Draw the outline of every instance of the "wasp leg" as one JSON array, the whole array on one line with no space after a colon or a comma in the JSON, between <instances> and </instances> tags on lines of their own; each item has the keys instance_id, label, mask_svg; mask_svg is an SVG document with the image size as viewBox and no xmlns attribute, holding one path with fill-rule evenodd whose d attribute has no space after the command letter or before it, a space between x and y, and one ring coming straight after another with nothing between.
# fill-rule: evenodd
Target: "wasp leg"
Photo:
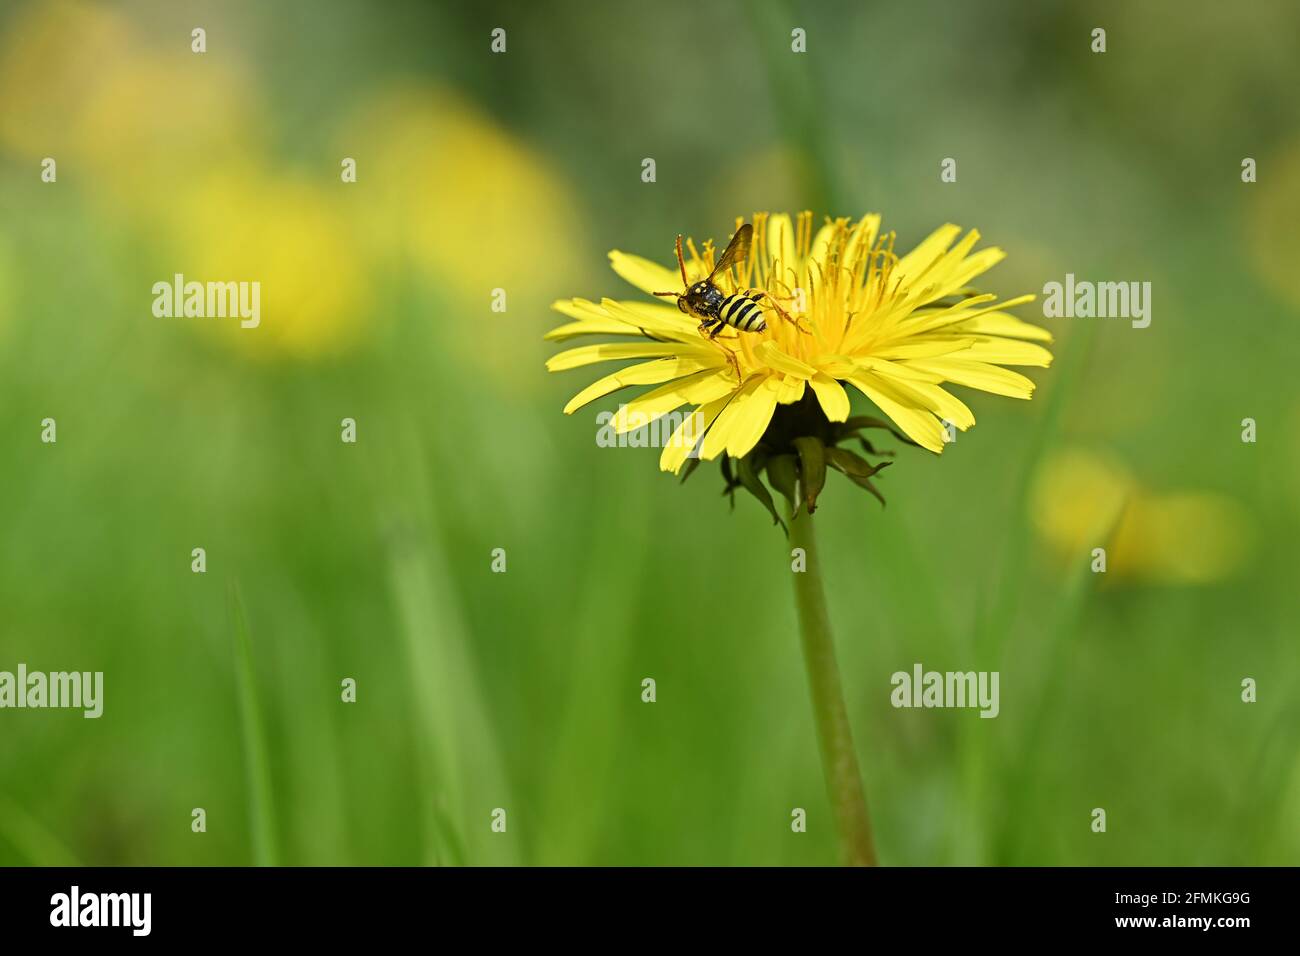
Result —
<instances>
[{"instance_id":1,"label":"wasp leg","mask_svg":"<svg viewBox=\"0 0 1300 956\"><path fill-rule=\"evenodd\" d=\"M784 310L781 306L777 304L775 297L772 297L769 303L776 312L785 320L793 325L801 333L806 335L810 334L800 323Z\"/></svg>"},{"instance_id":2,"label":"wasp leg","mask_svg":"<svg viewBox=\"0 0 1300 956\"><path fill-rule=\"evenodd\" d=\"M719 349L723 352L725 357L730 365L736 376L737 382L740 382L742 378L738 360L736 353L730 349L720 345Z\"/></svg>"}]
</instances>

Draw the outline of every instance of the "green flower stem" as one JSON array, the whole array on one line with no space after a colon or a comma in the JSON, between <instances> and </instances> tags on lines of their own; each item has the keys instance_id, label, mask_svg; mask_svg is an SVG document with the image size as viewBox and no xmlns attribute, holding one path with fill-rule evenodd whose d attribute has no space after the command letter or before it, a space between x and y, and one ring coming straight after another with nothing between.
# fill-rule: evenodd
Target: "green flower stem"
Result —
<instances>
[{"instance_id":1,"label":"green flower stem","mask_svg":"<svg viewBox=\"0 0 1300 956\"><path fill-rule=\"evenodd\" d=\"M834 648L812 518L804 511L795 517L787 501L791 546L803 549L806 559L806 570L795 573L795 596L828 797L834 814L846 865L876 866L875 852L865 797L849 724Z\"/></svg>"}]
</instances>

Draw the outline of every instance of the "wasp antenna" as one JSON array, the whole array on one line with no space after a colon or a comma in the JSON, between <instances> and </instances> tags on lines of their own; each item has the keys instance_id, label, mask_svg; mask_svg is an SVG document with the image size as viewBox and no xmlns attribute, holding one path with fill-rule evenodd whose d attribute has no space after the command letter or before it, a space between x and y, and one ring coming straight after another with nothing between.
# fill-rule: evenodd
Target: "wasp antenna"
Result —
<instances>
[{"instance_id":1,"label":"wasp antenna","mask_svg":"<svg viewBox=\"0 0 1300 956\"><path fill-rule=\"evenodd\" d=\"M653 292L652 295L662 297L667 297L680 298L681 294L674 292Z\"/></svg>"},{"instance_id":2,"label":"wasp antenna","mask_svg":"<svg viewBox=\"0 0 1300 956\"><path fill-rule=\"evenodd\" d=\"M678 234L676 240L676 255L680 271L684 289L689 286L685 269L684 260L682 249L682 235Z\"/></svg>"}]
</instances>

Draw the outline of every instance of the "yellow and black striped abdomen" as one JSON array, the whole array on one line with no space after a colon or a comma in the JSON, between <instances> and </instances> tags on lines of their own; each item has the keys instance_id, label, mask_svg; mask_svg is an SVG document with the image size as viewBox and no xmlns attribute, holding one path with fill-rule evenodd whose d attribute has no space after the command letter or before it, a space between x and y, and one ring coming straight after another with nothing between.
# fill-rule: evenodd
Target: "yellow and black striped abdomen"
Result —
<instances>
[{"instance_id":1,"label":"yellow and black striped abdomen","mask_svg":"<svg viewBox=\"0 0 1300 956\"><path fill-rule=\"evenodd\" d=\"M762 332L766 327L762 308L758 300L762 294L745 293L729 295L723 302L719 310L719 317L727 324L743 332Z\"/></svg>"}]
</instances>

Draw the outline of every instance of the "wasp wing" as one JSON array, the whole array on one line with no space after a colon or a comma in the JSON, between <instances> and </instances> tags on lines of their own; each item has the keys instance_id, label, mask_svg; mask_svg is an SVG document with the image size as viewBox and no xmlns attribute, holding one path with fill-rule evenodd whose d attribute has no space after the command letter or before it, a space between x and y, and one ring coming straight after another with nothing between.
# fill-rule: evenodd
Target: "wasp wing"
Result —
<instances>
[{"instance_id":1,"label":"wasp wing","mask_svg":"<svg viewBox=\"0 0 1300 956\"><path fill-rule=\"evenodd\" d=\"M728 245L709 276L707 281L711 281L715 276L727 273L733 265L745 261L748 257L752 240L753 229L751 224L743 224L737 231Z\"/></svg>"}]
</instances>

